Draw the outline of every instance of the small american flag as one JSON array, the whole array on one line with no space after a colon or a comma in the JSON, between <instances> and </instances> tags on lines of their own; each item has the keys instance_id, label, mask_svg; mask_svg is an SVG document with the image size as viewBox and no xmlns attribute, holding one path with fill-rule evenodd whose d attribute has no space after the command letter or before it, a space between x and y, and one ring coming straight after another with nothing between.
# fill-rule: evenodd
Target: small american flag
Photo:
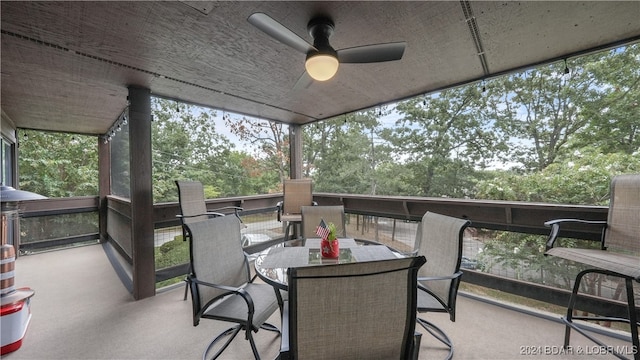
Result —
<instances>
[{"instance_id":1,"label":"small american flag","mask_svg":"<svg viewBox=\"0 0 640 360\"><path fill-rule=\"evenodd\" d=\"M316 230L316 234L322 238L325 239L327 238L330 232L330 231L327 225L324 220L325 219L321 219L320 223L317 227Z\"/></svg>"}]
</instances>

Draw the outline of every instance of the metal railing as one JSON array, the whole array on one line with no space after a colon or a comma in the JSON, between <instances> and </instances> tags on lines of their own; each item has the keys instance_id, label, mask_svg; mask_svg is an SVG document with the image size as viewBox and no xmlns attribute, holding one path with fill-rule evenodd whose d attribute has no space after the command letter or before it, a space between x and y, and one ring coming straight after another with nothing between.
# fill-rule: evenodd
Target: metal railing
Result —
<instances>
[{"instance_id":1,"label":"metal railing","mask_svg":"<svg viewBox=\"0 0 640 360\"><path fill-rule=\"evenodd\" d=\"M549 231L544 225L545 221L557 218L579 218L593 220L606 220L608 207L460 199L410 197L315 193L314 200L320 205L344 205L349 218L350 232L355 238L385 242L390 241L389 245L396 248L412 248L414 232L412 228L426 211L430 211L471 220L473 228L531 234L546 235ZM462 281L565 307L568 301L568 290L560 288L488 273L467 267ZM50 199L25 203L21 213L24 219L38 217L98 211L98 199L94 197L68 199ZM207 200L207 207L213 209L228 206L243 207L241 217L246 219L252 216L271 213L275 221L275 206L282 198L282 193ZM109 239L115 243L123 256L127 258L130 240L127 235L128 205L126 199L108 197L109 216L116 214L119 219L108 226ZM173 229L177 235L180 224L176 216L180 211L177 203L154 204L154 227L158 233ZM599 296L583 296L581 309L592 312L600 312L604 309L615 314L625 315L626 311L625 303ZM252 233L267 234L271 240L245 247L248 253L255 253L281 240L281 224L273 221L261 228L249 221ZM600 229L575 227L565 231L561 236L594 241L600 239ZM156 270L156 280L160 281L185 274L188 266L182 265ZM59 242L65 239L46 239L37 241L38 246L46 246L47 242ZM87 234L92 240L96 234Z\"/></svg>"},{"instance_id":2,"label":"metal railing","mask_svg":"<svg viewBox=\"0 0 640 360\"><path fill-rule=\"evenodd\" d=\"M95 243L99 240L98 219L98 197L72 197L65 198L38 200L34 202L25 202L20 205L20 227L22 235L18 244L20 252L25 253L47 249L56 248L91 242Z\"/></svg>"}]
</instances>

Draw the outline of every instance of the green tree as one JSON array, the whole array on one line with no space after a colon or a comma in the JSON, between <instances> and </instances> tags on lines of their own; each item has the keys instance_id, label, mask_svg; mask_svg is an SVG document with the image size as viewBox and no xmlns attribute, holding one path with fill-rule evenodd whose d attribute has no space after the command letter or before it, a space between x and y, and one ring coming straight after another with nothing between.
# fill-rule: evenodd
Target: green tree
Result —
<instances>
[{"instance_id":1,"label":"green tree","mask_svg":"<svg viewBox=\"0 0 640 360\"><path fill-rule=\"evenodd\" d=\"M238 195L254 195L271 193L279 190L280 179L279 172L272 169L267 161L257 159L245 152L240 152L234 151L229 154L228 162L228 166L234 169L233 173L241 174L240 178L236 179L235 184Z\"/></svg>"},{"instance_id":2,"label":"green tree","mask_svg":"<svg viewBox=\"0 0 640 360\"><path fill-rule=\"evenodd\" d=\"M629 154L638 153L640 145L640 44L636 43L631 45L588 57L589 62L585 62L584 71L592 73L597 80L596 84L601 90L600 96L585 104L583 108L583 115L590 120L583 131L577 134L574 145L575 148L588 147L594 147L605 153L622 152Z\"/></svg>"},{"instance_id":3,"label":"green tree","mask_svg":"<svg viewBox=\"0 0 640 360\"><path fill-rule=\"evenodd\" d=\"M206 198L211 198L269 193L280 184L279 172L273 168L274 157L278 157L282 151L274 151L268 139L253 139L258 145L262 141L267 142L259 147L264 150L268 148L272 155L260 158L254 157L243 151L237 151L234 144L225 136L216 132L216 111L163 99L154 99L153 106L154 121L152 125L153 137L153 164L154 198L155 202L177 201L177 192L174 181L178 179L188 179L202 182ZM232 131L241 133L248 137L254 134L246 122L235 123ZM230 125L230 119L225 116L225 124ZM263 136L262 131L254 133ZM282 132L281 128L273 130ZM278 134L281 139L285 138Z\"/></svg>"},{"instance_id":4,"label":"green tree","mask_svg":"<svg viewBox=\"0 0 640 360\"><path fill-rule=\"evenodd\" d=\"M31 191L52 198L59 198L79 196L96 196L98 192L98 138L94 136L26 130L20 130L20 137L18 162L20 178L19 183L22 190ZM21 242L25 244L34 241L59 238L74 235L90 234L97 232L98 222L97 213L82 213L57 216L51 216L21 219Z\"/></svg>"},{"instance_id":5,"label":"green tree","mask_svg":"<svg viewBox=\"0 0 640 360\"><path fill-rule=\"evenodd\" d=\"M613 177L619 174L640 173L640 156L621 153L603 154L596 149L584 148L560 159L539 172L523 174L511 171L495 171L491 178L478 182L475 191L476 198L483 199L570 204L595 205L607 205L609 197L609 185Z\"/></svg>"},{"instance_id":6,"label":"green tree","mask_svg":"<svg viewBox=\"0 0 640 360\"><path fill-rule=\"evenodd\" d=\"M396 123L396 127L382 132L382 137L395 147L397 154L406 164L405 169L411 174L405 179L418 192L410 195L465 197L473 186L476 169L481 169L496 156L496 149L500 149L503 143L500 133L490 127L488 114L485 108L483 95L475 85L461 88L447 90L428 97L411 99L397 104L396 109L402 117Z\"/></svg>"},{"instance_id":7,"label":"green tree","mask_svg":"<svg viewBox=\"0 0 640 360\"><path fill-rule=\"evenodd\" d=\"M327 192L362 194L383 194L387 191L380 186L387 183L381 178L379 169L391 162L388 148L378 136L381 129L378 118L383 110L368 110L345 115L304 127L304 144L303 155L307 176L314 176L314 189Z\"/></svg>"},{"instance_id":8,"label":"green tree","mask_svg":"<svg viewBox=\"0 0 640 360\"><path fill-rule=\"evenodd\" d=\"M246 141L258 149L254 157L261 159L265 166L263 169L272 169L272 171L276 171L280 180L278 184L279 187L284 179L289 177L289 145L288 126L271 121L244 117L239 118L226 114L224 118L225 123L232 133L239 137L241 140Z\"/></svg>"},{"instance_id":9,"label":"green tree","mask_svg":"<svg viewBox=\"0 0 640 360\"><path fill-rule=\"evenodd\" d=\"M98 194L98 159L97 150L98 138L94 136L47 132L31 130L20 130L22 135L19 144L19 153L18 164L20 171L19 185L21 189L37 193L49 197L94 196Z\"/></svg>"},{"instance_id":10,"label":"green tree","mask_svg":"<svg viewBox=\"0 0 640 360\"><path fill-rule=\"evenodd\" d=\"M607 57L607 53L599 53L591 56L572 59L570 70L567 62L558 62L500 78L492 82L496 88L495 93L500 94L502 101L494 108L496 116L496 127L510 136L510 160L519 163L525 171L539 171L551 164L560 156L570 151L571 141L585 130L592 120L593 108L598 106L610 91L601 76L602 60Z\"/></svg>"},{"instance_id":11,"label":"green tree","mask_svg":"<svg viewBox=\"0 0 640 360\"><path fill-rule=\"evenodd\" d=\"M152 125L153 153L153 178L154 202L177 201L177 191L174 181L178 179L190 179L202 182L205 189L206 196L210 198L225 196L238 195L236 188L237 180L241 178L241 174L235 172L229 164L230 153L234 146L227 138L217 133L215 129L215 111L208 109L164 99L154 98L152 102L152 110L154 118Z\"/></svg>"}]
</instances>

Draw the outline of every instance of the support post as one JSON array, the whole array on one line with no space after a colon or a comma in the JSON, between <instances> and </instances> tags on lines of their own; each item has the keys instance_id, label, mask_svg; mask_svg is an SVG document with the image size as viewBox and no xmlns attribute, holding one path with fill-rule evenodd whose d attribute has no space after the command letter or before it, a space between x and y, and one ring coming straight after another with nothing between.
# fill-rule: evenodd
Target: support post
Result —
<instances>
[{"instance_id":1,"label":"support post","mask_svg":"<svg viewBox=\"0 0 640 360\"><path fill-rule=\"evenodd\" d=\"M155 295L155 275L154 242L152 181L151 140L151 112L150 89L130 86L129 91L129 129L131 209L131 229L133 268L133 296L137 300Z\"/></svg>"},{"instance_id":2,"label":"support post","mask_svg":"<svg viewBox=\"0 0 640 360\"><path fill-rule=\"evenodd\" d=\"M293 124L289 126L290 150L290 179L299 179L303 177L302 168L302 132L301 125Z\"/></svg>"},{"instance_id":3,"label":"support post","mask_svg":"<svg viewBox=\"0 0 640 360\"><path fill-rule=\"evenodd\" d=\"M105 142L102 138L98 137L98 184L99 198L98 202L99 224L99 239L101 243L108 241L107 229L108 205L107 197L111 192L111 163L110 142Z\"/></svg>"}]
</instances>

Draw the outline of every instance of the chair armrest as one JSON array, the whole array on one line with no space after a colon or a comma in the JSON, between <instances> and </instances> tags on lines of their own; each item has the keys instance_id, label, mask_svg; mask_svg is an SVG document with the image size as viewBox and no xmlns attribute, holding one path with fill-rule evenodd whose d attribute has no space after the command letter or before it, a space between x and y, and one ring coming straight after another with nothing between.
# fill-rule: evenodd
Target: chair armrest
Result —
<instances>
[{"instance_id":1,"label":"chair armrest","mask_svg":"<svg viewBox=\"0 0 640 360\"><path fill-rule=\"evenodd\" d=\"M223 216L225 215L225 211L229 210L233 210L234 214L240 218L239 213L239 212L245 210L241 207L233 206L227 206L225 207L218 208L210 210L209 210L204 214L208 215L212 215L215 217L219 216Z\"/></svg>"},{"instance_id":2,"label":"chair armrest","mask_svg":"<svg viewBox=\"0 0 640 360\"><path fill-rule=\"evenodd\" d=\"M224 216L226 215L221 211L233 209L235 214L238 215L238 212L243 210L243 208L242 207L230 206L226 206L228 207L224 207L211 210L204 213L191 215L183 215L179 214L175 216L180 219L196 217L206 215L211 217L215 217Z\"/></svg>"},{"instance_id":3,"label":"chair armrest","mask_svg":"<svg viewBox=\"0 0 640 360\"><path fill-rule=\"evenodd\" d=\"M233 209L235 214L236 214L240 211L241 211L245 210L241 207L233 206L225 206L227 207L223 207L210 210L213 211L215 213L220 213L223 211ZM207 214L209 213L208 211Z\"/></svg>"},{"instance_id":4,"label":"chair armrest","mask_svg":"<svg viewBox=\"0 0 640 360\"><path fill-rule=\"evenodd\" d=\"M283 201L279 201L276 205L277 211L277 221L280 222L281 222L281 216L283 209Z\"/></svg>"},{"instance_id":5,"label":"chair armrest","mask_svg":"<svg viewBox=\"0 0 640 360\"><path fill-rule=\"evenodd\" d=\"M402 254L406 256L407 257L414 257L418 256L419 250L420 249L415 249L409 252L401 252L396 250L397 252Z\"/></svg>"},{"instance_id":6,"label":"chair armrest","mask_svg":"<svg viewBox=\"0 0 640 360\"><path fill-rule=\"evenodd\" d=\"M439 301L442 302L439 296L430 289L419 282L422 281L434 281L443 280L460 281L459 279L463 274L462 270L448 276L442 276L422 277L418 277L417 288L420 290L424 291L434 297ZM451 288L453 289L458 287L456 286Z\"/></svg>"},{"instance_id":7,"label":"chair armrest","mask_svg":"<svg viewBox=\"0 0 640 360\"><path fill-rule=\"evenodd\" d=\"M547 227L552 227L545 247L545 252L552 248L553 248L555 242L559 233L561 224L570 223L575 223L593 225L602 225L603 229L607 227L607 222L603 221L575 219L557 219L553 220L547 221L543 224Z\"/></svg>"},{"instance_id":8,"label":"chair armrest","mask_svg":"<svg viewBox=\"0 0 640 360\"><path fill-rule=\"evenodd\" d=\"M285 301L283 305L282 319L281 324L281 340L280 353L277 359L283 360L287 360L291 358L290 354L289 335L289 302Z\"/></svg>"},{"instance_id":9,"label":"chair armrest","mask_svg":"<svg viewBox=\"0 0 640 360\"><path fill-rule=\"evenodd\" d=\"M225 214L217 212L206 212L206 213L191 215L183 215L179 214L175 216L180 219L191 218L205 215L214 217L225 216Z\"/></svg>"},{"instance_id":10,"label":"chair armrest","mask_svg":"<svg viewBox=\"0 0 640 360\"><path fill-rule=\"evenodd\" d=\"M222 285L210 283L198 280L198 279L194 277L189 280L197 284L210 287L221 289L242 297L247 304L248 308L249 316L249 323L251 324L254 311L254 304L252 299L249 293L245 289L241 288ZM203 311L208 308L209 304L207 304L201 308Z\"/></svg>"},{"instance_id":11,"label":"chair armrest","mask_svg":"<svg viewBox=\"0 0 640 360\"><path fill-rule=\"evenodd\" d=\"M417 278L418 281L425 281L444 280L452 280L462 276L463 273L460 271L457 272L451 275L443 276L420 277Z\"/></svg>"}]
</instances>

